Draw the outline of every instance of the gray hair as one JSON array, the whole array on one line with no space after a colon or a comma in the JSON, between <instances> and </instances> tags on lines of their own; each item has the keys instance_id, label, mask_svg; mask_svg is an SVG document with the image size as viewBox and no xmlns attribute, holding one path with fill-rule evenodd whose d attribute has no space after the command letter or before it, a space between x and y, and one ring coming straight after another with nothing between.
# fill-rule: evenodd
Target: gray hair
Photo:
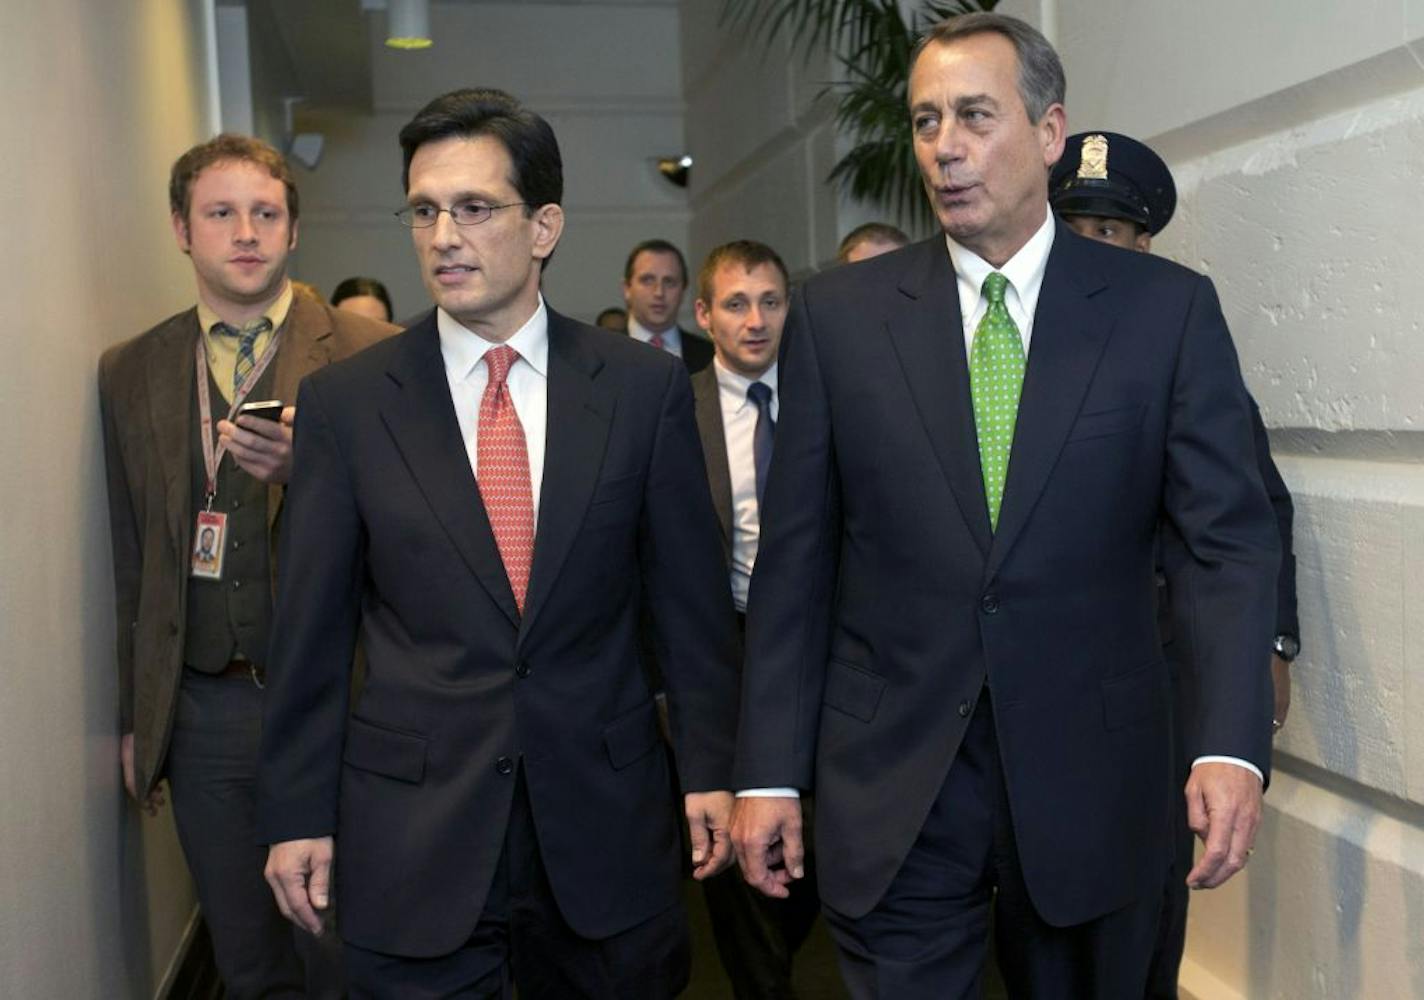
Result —
<instances>
[{"instance_id":1,"label":"gray hair","mask_svg":"<svg viewBox=\"0 0 1424 1000\"><path fill-rule=\"evenodd\" d=\"M923 50L931 43L947 44L976 34L996 33L1008 39L1015 48L1019 66L1018 89L1030 121L1039 122L1052 104L1065 102L1066 80L1059 56L1046 38L1036 29L1022 20L998 13L978 12L950 17L929 30L917 43L910 58L909 67L911 71Z\"/></svg>"}]
</instances>

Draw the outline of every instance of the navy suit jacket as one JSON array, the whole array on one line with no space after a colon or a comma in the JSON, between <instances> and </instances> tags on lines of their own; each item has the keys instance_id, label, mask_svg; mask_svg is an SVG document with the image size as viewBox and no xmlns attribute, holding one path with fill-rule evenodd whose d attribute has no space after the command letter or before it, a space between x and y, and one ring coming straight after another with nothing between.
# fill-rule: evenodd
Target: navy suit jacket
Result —
<instances>
[{"instance_id":1,"label":"navy suit jacket","mask_svg":"<svg viewBox=\"0 0 1424 1000\"><path fill-rule=\"evenodd\" d=\"M1193 747L1268 767L1270 748L1269 656L1279 544L1270 506L1257 473L1248 402L1231 340L1210 281L1169 261L1089 242L1058 225L1038 303L998 530L991 531L981 477L955 277L942 237L810 279L796 298L783 340L780 375L784 391L751 596L737 767L737 787L792 786L816 789L818 862L823 901L852 918L878 902L916 839L987 684L1023 871L1037 912L1055 926L1083 922L1160 888L1169 852L1170 762L1168 679L1155 618L1154 541L1164 515L1181 535L1191 559L1182 574L1198 658Z\"/></svg>"},{"instance_id":2,"label":"navy suit jacket","mask_svg":"<svg viewBox=\"0 0 1424 1000\"><path fill-rule=\"evenodd\" d=\"M334 834L341 933L357 946L401 956L433 956L452 952L473 932L499 859L520 759L543 858L559 908L576 932L596 939L623 930L677 903L681 860L667 754L637 652L637 610L645 597L651 609L669 694L682 789L730 788L739 645L684 367L674 357L549 312L548 429L533 565L525 612L519 615L461 439L432 314L392 340L304 381L301 389L266 697L258 824L264 843ZM369 662L364 688L347 719L347 673L358 634Z\"/></svg>"}]
</instances>

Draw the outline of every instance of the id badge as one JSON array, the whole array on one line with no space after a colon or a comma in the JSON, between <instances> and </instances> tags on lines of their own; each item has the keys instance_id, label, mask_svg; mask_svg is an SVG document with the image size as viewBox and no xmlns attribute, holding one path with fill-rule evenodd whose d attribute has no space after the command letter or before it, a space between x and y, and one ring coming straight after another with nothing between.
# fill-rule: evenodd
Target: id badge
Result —
<instances>
[{"instance_id":1,"label":"id badge","mask_svg":"<svg viewBox=\"0 0 1424 1000\"><path fill-rule=\"evenodd\" d=\"M190 577L212 580L221 580L225 547L226 513L211 511L199 511L193 538Z\"/></svg>"}]
</instances>

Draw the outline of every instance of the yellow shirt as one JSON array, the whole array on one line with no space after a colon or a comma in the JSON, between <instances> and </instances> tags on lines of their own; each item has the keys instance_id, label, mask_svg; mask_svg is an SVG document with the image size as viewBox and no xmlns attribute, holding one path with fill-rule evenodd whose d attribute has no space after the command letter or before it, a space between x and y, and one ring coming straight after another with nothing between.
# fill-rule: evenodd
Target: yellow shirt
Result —
<instances>
[{"instance_id":1,"label":"yellow shirt","mask_svg":"<svg viewBox=\"0 0 1424 1000\"><path fill-rule=\"evenodd\" d=\"M233 396L233 384L239 343L236 337L215 332L213 327L222 321L213 311L200 301L197 307L199 324L204 338L209 368L224 398L231 404ZM264 312L272 327L258 336L254 345L254 359L260 359L274 336L286 319L293 301L293 290L289 281L279 295Z\"/></svg>"}]
</instances>

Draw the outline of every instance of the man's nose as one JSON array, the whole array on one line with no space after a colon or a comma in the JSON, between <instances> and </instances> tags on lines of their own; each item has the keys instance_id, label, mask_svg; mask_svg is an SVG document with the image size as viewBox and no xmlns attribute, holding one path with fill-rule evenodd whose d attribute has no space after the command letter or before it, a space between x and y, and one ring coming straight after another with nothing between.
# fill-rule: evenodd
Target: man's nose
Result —
<instances>
[{"instance_id":1,"label":"man's nose","mask_svg":"<svg viewBox=\"0 0 1424 1000\"><path fill-rule=\"evenodd\" d=\"M432 245L437 248L451 248L459 243L459 228L454 221L453 216L447 211L441 211L436 216L434 223L431 227L431 235Z\"/></svg>"},{"instance_id":2,"label":"man's nose","mask_svg":"<svg viewBox=\"0 0 1424 1000\"><path fill-rule=\"evenodd\" d=\"M234 240L241 243L252 243L257 241L257 230L250 215L239 212L236 216L236 229L234 233Z\"/></svg>"}]
</instances>

